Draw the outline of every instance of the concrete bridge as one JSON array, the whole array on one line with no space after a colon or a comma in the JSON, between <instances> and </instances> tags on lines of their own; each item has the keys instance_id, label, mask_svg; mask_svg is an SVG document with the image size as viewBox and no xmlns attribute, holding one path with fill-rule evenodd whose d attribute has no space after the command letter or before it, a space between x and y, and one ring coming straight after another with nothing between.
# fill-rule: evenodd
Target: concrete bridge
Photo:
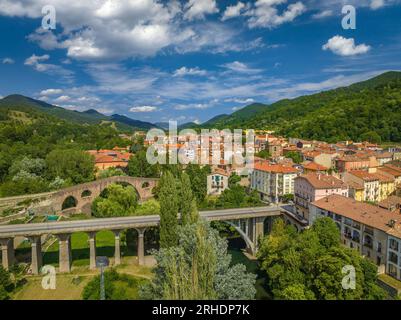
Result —
<instances>
[{"instance_id":1,"label":"concrete bridge","mask_svg":"<svg viewBox=\"0 0 401 320\"><path fill-rule=\"evenodd\" d=\"M2 254L2 266L7 269L14 264L14 238L18 236L26 237L30 240L31 246L31 269L33 274L39 274L42 266L41 236L46 235L54 235L58 237L59 245L59 272L70 272L72 263L71 244L71 234L75 232L86 232L88 237L90 256L90 269L96 268L96 232L103 230L109 230L114 232L115 236L115 251L114 264L117 265L121 263L120 244L120 234L122 230L129 229L136 229L138 234L137 248L138 260L140 265L144 264L145 255L144 242L144 235L147 228L158 226L160 221L160 215L151 215L147 216L140 216L83 220L59 222L13 225L0 226L0 242ZM283 213L281 207L257 207L253 208L242 208L222 210L204 211L200 212L200 216L209 221L224 221L235 227L241 236L245 241L248 249L254 256L258 249L258 240L263 237L265 228L264 223L266 218L279 216Z\"/></svg>"},{"instance_id":2,"label":"concrete bridge","mask_svg":"<svg viewBox=\"0 0 401 320\"><path fill-rule=\"evenodd\" d=\"M148 178L124 176L115 176L69 187L53 192L5 198L0 198L0 206L16 206L20 203L27 200L32 200L38 202L36 211L40 214L46 213L49 214L62 212L68 214L80 212L91 214L91 205L94 199L100 195L103 190L113 183L123 183L132 185L136 190L138 195L139 201L144 201L152 197L152 190L157 184L159 179L153 178ZM63 205L68 201L75 205L68 208L64 208Z\"/></svg>"}]
</instances>

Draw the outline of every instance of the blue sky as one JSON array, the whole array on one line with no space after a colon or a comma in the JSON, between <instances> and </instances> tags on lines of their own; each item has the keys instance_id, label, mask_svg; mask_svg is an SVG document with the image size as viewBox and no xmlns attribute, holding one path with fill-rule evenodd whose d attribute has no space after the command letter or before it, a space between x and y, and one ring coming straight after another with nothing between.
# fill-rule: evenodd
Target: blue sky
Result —
<instances>
[{"instance_id":1,"label":"blue sky","mask_svg":"<svg viewBox=\"0 0 401 320\"><path fill-rule=\"evenodd\" d=\"M133 118L152 122L173 120L203 122L218 114L230 113L252 102L268 103L341 86L369 78L387 70L401 70L401 0L325 0L266 0L250 1L186 0L182 1L132 0L68 0L0 0L0 96L17 93L43 100L69 109L82 110L93 108L106 114L119 113ZM341 11L344 4L354 5L356 9L356 30L343 30L341 23L343 16ZM41 29L42 7L51 4L56 10L56 30Z\"/></svg>"}]
</instances>

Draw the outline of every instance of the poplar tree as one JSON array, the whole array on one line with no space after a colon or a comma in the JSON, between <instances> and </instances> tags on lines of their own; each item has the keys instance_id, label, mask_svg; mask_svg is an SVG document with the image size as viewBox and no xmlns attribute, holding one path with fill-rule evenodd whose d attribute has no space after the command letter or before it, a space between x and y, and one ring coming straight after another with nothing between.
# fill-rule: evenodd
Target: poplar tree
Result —
<instances>
[{"instance_id":1,"label":"poplar tree","mask_svg":"<svg viewBox=\"0 0 401 320\"><path fill-rule=\"evenodd\" d=\"M192 192L190 179L187 173L183 172L181 176L181 196L180 200L181 208L181 224L184 225L194 223L197 221L198 213L197 209L196 200Z\"/></svg>"},{"instance_id":2,"label":"poplar tree","mask_svg":"<svg viewBox=\"0 0 401 320\"><path fill-rule=\"evenodd\" d=\"M177 245L177 231L178 221L177 217L178 213L178 198L177 185L174 177L170 171L165 171L162 176L160 180L159 185L160 190L159 192L160 214L160 247L165 248L171 247Z\"/></svg>"}]
</instances>

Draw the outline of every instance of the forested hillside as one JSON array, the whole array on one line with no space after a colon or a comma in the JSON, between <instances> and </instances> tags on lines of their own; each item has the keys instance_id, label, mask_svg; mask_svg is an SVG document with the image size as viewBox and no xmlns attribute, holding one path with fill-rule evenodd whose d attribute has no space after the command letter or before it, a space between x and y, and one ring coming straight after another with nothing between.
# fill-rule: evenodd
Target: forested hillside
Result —
<instances>
[{"instance_id":1,"label":"forested hillside","mask_svg":"<svg viewBox=\"0 0 401 320\"><path fill-rule=\"evenodd\" d=\"M215 127L222 128L226 127L233 128L274 129L279 133L288 136L330 141L329 142L348 139L357 140L369 140L373 142L390 141L401 142L401 72L387 72L375 78L346 87L294 99L286 99L262 108L250 118L237 117L235 112L230 116L214 123ZM248 108L253 109L252 105L241 110L243 114Z\"/></svg>"},{"instance_id":2,"label":"forested hillside","mask_svg":"<svg viewBox=\"0 0 401 320\"><path fill-rule=\"evenodd\" d=\"M132 129L147 130L156 126L151 123L132 119L121 115L116 114L109 116L100 113L92 109L81 112L72 110L68 110L61 107L52 105L45 102L20 95L10 95L0 100L0 112L4 113L9 111L13 112L15 111L29 113L50 115L62 120L64 120L78 124L96 124L109 125L117 128L121 130L131 131Z\"/></svg>"},{"instance_id":3,"label":"forested hillside","mask_svg":"<svg viewBox=\"0 0 401 320\"><path fill-rule=\"evenodd\" d=\"M116 146L128 146L130 142L119 137L118 132L112 126L83 125L61 120L53 116L31 110L19 111L11 111L6 108L0 108L0 196L7 196L56 190L62 187L93 180L94 164L93 159L83 150L106 148L112 148Z\"/></svg>"}]
</instances>

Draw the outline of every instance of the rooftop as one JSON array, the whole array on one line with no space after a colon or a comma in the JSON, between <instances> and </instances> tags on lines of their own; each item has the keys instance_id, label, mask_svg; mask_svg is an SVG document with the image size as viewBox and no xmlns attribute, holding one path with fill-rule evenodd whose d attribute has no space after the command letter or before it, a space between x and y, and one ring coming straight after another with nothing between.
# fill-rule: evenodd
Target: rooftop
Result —
<instances>
[{"instance_id":1,"label":"rooftop","mask_svg":"<svg viewBox=\"0 0 401 320\"><path fill-rule=\"evenodd\" d=\"M342 188L346 188L347 186L344 182L339 179L338 179L333 176L323 174L313 173L307 173L309 174L302 175L296 178L297 179L304 179L310 183L315 189L325 189Z\"/></svg>"},{"instance_id":2,"label":"rooftop","mask_svg":"<svg viewBox=\"0 0 401 320\"><path fill-rule=\"evenodd\" d=\"M337 195L330 195L330 196L323 198L312 203L316 207L344 216L358 222L401 238L401 226L399 222L401 215L398 213L392 212L376 206L354 200L354 199ZM390 221L392 220L396 221L395 226L390 228Z\"/></svg>"},{"instance_id":3,"label":"rooftop","mask_svg":"<svg viewBox=\"0 0 401 320\"><path fill-rule=\"evenodd\" d=\"M280 164L273 164L256 162L254 165L254 169L257 170L266 172L281 173L298 173L298 170L295 168L291 166L288 166Z\"/></svg>"}]
</instances>

